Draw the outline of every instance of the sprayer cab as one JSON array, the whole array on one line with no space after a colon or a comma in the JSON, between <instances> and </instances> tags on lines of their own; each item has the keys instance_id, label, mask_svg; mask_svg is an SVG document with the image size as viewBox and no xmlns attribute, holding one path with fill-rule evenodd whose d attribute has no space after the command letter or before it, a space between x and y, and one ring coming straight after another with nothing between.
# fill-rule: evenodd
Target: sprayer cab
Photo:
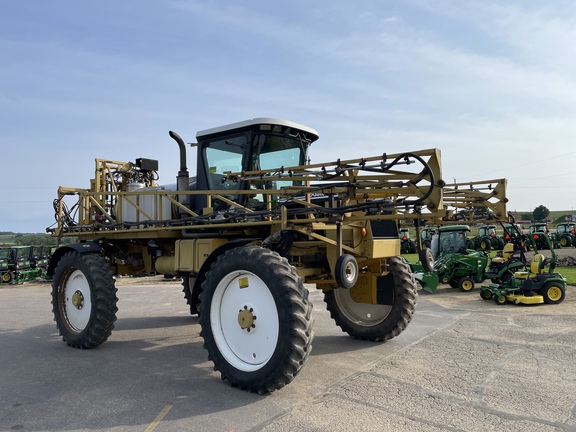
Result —
<instances>
[{"instance_id":1,"label":"sprayer cab","mask_svg":"<svg viewBox=\"0 0 576 432\"><path fill-rule=\"evenodd\" d=\"M286 180L270 182L263 181L259 184L234 177L230 173L267 170L277 168L305 165L310 144L318 139L317 131L309 127L285 120L268 118L256 118L244 121L197 132L197 171L196 182L191 184L191 189L208 191L221 190L228 199L253 210L264 205L257 195L239 195L236 191L252 189L276 189L280 187L298 185L289 179L289 173L286 173ZM193 210L200 213L207 205L207 197L202 195L192 195L190 205Z\"/></svg>"}]
</instances>

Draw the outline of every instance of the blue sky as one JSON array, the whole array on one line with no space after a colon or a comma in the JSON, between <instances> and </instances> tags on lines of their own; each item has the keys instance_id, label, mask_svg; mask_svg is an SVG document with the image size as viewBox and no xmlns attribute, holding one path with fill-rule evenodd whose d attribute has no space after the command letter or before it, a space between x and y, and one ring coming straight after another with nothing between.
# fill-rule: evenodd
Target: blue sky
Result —
<instances>
[{"instance_id":1,"label":"blue sky","mask_svg":"<svg viewBox=\"0 0 576 432\"><path fill-rule=\"evenodd\" d=\"M278 117L317 128L321 139L312 146L312 163L436 147L442 150L444 179L448 182L508 178L509 210L530 210L541 204L552 210L570 210L576 206L576 145L576 3L572 0L459 1L455 0L291 1L101 1L97 2L0 0L0 144L2 152L0 171L0 231L42 232L54 222L52 205L58 186L88 187L93 174L95 158L131 161L141 157L159 159L160 183L173 183L179 167L177 147L168 136L168 130L176 130L187 142L195 141L195 131L256 117ZM189 166L194 167L195 157L189 150Z\"/></svg>"}]
</instances>

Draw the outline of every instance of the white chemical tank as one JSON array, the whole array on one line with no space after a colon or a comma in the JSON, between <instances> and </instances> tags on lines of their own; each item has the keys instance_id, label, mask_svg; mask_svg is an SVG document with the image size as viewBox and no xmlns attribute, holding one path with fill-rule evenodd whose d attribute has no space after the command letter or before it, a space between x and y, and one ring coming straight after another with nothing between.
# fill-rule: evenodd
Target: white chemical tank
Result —
<instances>
[{"instance_id":1,"label":"white chemical tank","mask_svg":"<svg viewBox=\"0 0 576 432\"><path fill-rule=\"evenodd\" d=\"M161 220L172 219L172 205L170 201L163 196L158 194L149 193L147 192L170 190L162 186L147 187L142 183L129 183L127 186L127 192L138 192L133 195L125 195L122 197L121 214L122 221L127 222L138 222L150 220ZM139 209L132 204L138 205Z\"/></svg>"}]
</instances>

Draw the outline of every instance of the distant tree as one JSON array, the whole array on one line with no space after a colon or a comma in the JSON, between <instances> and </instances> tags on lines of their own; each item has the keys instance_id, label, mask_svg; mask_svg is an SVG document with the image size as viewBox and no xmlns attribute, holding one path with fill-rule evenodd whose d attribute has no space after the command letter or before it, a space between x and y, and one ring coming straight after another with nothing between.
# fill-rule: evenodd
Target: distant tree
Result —
<instances>
[{"instance_id":1,"label":"distant tree","mask_svg":"<svg viewBox=\"0 0 576 432\"><path fill-rule=\"evenodd\" d=\"M546 219L550 212L544 205L540 205L534 209L533 214L534 220L539 221L547 220Z\"/></svg>"},{"instance_id":2,"label":"distant tree","mask_svg":"<svg viewBox=\"0 0 576 432\"><path fill-rule=\"evenodd\" d=\"M533 214L531 213L523 213L521 216L521 220L532 220Z\"/></svg>"}]
</instances>

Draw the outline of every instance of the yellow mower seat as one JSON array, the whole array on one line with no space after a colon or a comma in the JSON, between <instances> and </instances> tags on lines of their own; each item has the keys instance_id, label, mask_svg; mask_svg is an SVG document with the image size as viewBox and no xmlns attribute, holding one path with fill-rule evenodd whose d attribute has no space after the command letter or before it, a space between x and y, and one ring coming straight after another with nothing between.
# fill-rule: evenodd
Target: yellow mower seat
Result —
<instances>
[{"instance_id":1,"label":"yellow mower seat","mask_svg":"<svg viewBox=\"0 0 576 432\"><path fill-rule=\"evenodd\" d=\"M514 245L511 243L506 243L506 244L502 250L502 256L497 256L492 259L492 263L499 264L500 264L509 260L512 256L514 252Z\"/></svg>"},{"instance_id":2,"label":"yellow mower seat","mask_svg":"<svg viewBox=\"0 0 576 432\"><path fill-rule=\"evenodd\" d=\"M520 279L535 278L540 274L544 273L544 263L545 259L544 255L540 254L535 254L533 259L530 265L530 272L524 271L519 271L514 274L516 279Z\"/></svg>"}]
</instances>

